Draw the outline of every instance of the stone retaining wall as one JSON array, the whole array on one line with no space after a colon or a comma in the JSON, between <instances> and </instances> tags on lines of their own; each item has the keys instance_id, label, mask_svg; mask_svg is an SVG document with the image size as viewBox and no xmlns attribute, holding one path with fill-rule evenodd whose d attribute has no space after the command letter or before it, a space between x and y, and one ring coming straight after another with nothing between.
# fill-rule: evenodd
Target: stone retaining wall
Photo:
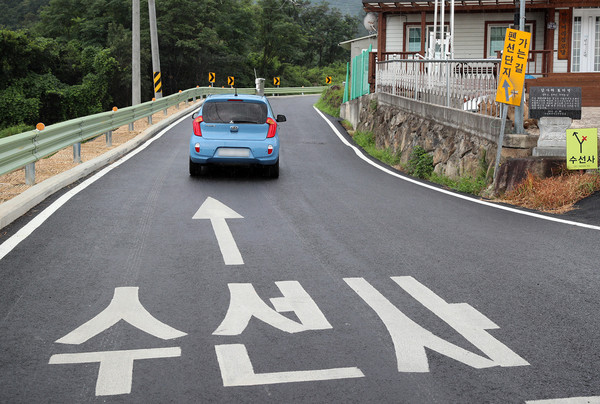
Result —
<instances>
[{"instance_id":1,"label":"stone retaining wall","mask_svg":"<svg viewBox=\"0 0 600 404\"><path fill-rule=\"evenodd\" d=\"M341 117L350 122L356 130L363 132L371 132L375 134L377 146L388 148L401 153L401 163L406 164L414 147L418 145L433 155L435 172L455 179L464 176L477 176L481 167L489 172L493 169L496 151L496 145L499 135L500 119L430 104L381 93L367 95L344 104L341 109ZM509 135L505 136L502 158L530 156L532 148L537 144L537 137L526 135Z\"/></svg>"}]
</instances>

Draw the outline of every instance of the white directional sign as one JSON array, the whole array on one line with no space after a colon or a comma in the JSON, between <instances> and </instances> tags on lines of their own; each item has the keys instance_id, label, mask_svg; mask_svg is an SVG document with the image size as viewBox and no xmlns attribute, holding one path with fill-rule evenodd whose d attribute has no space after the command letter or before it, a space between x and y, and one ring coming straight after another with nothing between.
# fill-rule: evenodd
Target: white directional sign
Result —
<instances>
[{"instance_id":1,"label":"white directional sign","mask_svg":"<svg viewBox=\"0 0 600 404\"><path fill-rule=\"evenodd\" d=\"M227 224L226 219L241 219L244 217L214 198L208 197L192 218L195 219L207 219L211 221L224 261L226 265L243 265L244 261L231 232Z\"/></svg>"}]
</instances>

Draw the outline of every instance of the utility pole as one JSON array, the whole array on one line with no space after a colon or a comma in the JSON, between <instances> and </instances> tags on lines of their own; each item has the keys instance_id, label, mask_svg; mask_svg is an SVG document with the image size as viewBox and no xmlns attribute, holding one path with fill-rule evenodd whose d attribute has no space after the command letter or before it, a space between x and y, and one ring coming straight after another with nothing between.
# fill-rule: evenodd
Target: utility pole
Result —
<instances>
[{"instance_id":1,"label":"utility pole","mask_svg":"<svg viewBox=\"0 0 600 404\"><path fill-rule=\"evenodd\" d=\"M140 64L140 0L132 0L132 106L136 105L141 103L141 88L140 73L141 69Z\"/></svg>"},{"instance_id":2,"label":"utility pole","mask_svg":"<svg viewBox=\"0 0 600 404\"><path fill-rule=\"evenodd\" d=\"M520 134L524 133L524 114L525 92L523 87L523 95L521 99L521 105L515 107L515 133ZM525 31L525 0L520 0L519 26L519 31Z\"/></svg>"},{"instance_id":3,"label":"utility pole","mask_svg":"<svg viewBox=\"0 0 600 404\"><path fill-rule=\"evenodd\" d=\"M158 99L162 97L162 84L160 64L158 40L156 16L155 4L155 0L148 0L149 13L150 27L151 47L152 59L153 75L154 89L155 98Z\"/></svg>"}]
</instances>

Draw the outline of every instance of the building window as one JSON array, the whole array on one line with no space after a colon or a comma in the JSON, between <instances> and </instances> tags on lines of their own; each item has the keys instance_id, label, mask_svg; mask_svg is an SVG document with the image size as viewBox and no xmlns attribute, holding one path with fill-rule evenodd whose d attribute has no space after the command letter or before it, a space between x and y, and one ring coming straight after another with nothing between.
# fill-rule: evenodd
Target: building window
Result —
<instances>
[{"instance_id":1,"label":"building window","mask_svg":"<svg viewBox=\"0 0 600 404\"><path fill-rule=\"evenodd\" d=\"M409 27L408 30L408 47L407 51L410 52L419 52L421 49L421 28L419 27Z\"/></svg>"},{"instance_id":2,"label":"building window","mask_svg":"<svg viewBox=\"0 0 600 404\"><path fill-rule=\"evenodd\" d=\"M407 24L407 42L405 48L407 52L421 52L421 26L410 26ZM433 25L429 25L425 28L427 29L427 34L425 38L425 49L428 49L429 45L429 41L430 37L434 30ZM443 30L448 34L449 32L449 27L446 23ZM439 27L438 28L438 37L440 36ZM440 52L440 47L438 47L437 52Z\"/></svg>"},{"instance_id":3,"label":"building window","mask_svg":"<svg viewBox=\"0 0 600 404\"><path fill-rule=\"evenodd\" d=\"M487 53L486 57L490 57L494 58L497 56L497 52L502 51L504 47L504 41L506 34L506 29L515 27L509 23L487 23L488 29L487 35L488 39L487 48ZM534 32L532 23L525 23L525 31L530 32L530 33ZM535 40L532 38L530 45L531 50L531 44Z\"/></svg>"}]
</instances>

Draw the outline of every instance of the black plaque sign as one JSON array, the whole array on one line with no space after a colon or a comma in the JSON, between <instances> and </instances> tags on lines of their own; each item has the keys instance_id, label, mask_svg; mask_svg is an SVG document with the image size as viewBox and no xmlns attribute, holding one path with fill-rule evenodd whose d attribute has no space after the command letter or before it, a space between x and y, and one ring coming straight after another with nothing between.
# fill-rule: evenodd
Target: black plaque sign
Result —
<instances>
[{"instance_id":1,"label":"black plaque sign","mask_svg":"<svg viewBox=\"0 0 600 404\"><path fill-rule=\"evenodd\" d=\"M574 119L581 119L581 96L582 92L580 87L529 87L529 117L536 119L543 117L568 117Z\"/></svg>"}]
</instances>

